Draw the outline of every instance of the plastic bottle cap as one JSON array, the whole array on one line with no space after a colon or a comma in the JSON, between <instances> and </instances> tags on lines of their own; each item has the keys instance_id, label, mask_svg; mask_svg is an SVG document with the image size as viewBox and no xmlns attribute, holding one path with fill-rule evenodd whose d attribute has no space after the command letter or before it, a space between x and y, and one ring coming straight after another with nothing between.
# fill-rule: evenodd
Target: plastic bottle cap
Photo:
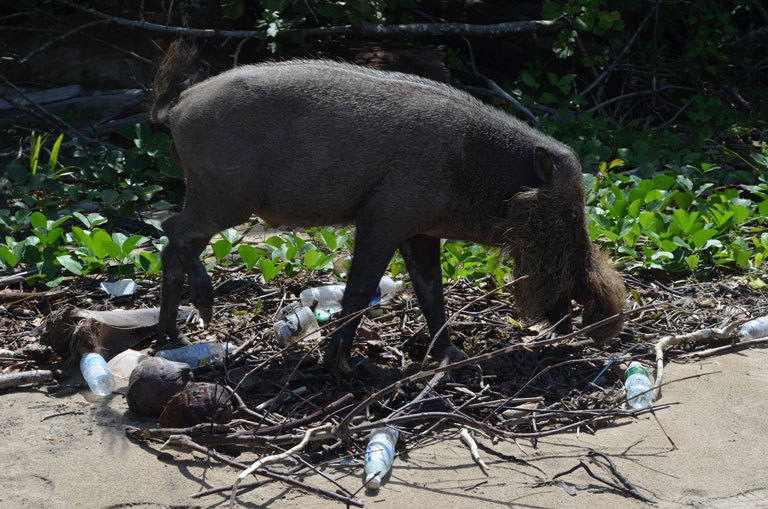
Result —
<instances>
[{"instance_id":1,"label":"plastic bottle cap","mask_svg":"<svg viewBox=\"0 0 768 509\"><path fill-rule=\"evenodd\" d=\"M625 381L632 375L636 373L640 373L646 375L644 376L649 377L649 374L646 368L641 364L637 362L632 362L628 368L625 373Z\"/></svg>"},{"instance_id":2,"label":"plastic bottle cap","mask_svg":"<svg viewBox=\"0 0 768 509\"><path fill-rule=\"evenodd\" d=\"M378 489L380 485L381 481L381 475L377 472L371 472L366 478L364 483L367 488L372 489Z\"/></svg>"}]
</instances>

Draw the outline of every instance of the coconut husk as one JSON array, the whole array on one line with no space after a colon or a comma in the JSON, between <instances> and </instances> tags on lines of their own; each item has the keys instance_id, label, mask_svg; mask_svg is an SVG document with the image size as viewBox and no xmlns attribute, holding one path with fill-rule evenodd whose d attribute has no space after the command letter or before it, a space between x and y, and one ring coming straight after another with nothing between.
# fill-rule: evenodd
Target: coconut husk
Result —
<instances>
[{"instance_id":1,"label":"coconut husk","mask_svg":"<svg viewBox=\"0 0 768 509\"><path fill-rule=\"evenodd\" d=\"M161 414L164 408L172 396L184 388L187 383L191 381L193 377L191 368L187 364L170 361L157 357L150 357L137 365L130 375L127 396L128 405L131 410L141 415L154 416Z\"/></svg>"},{"instance_id":2,"label":"coconut husk","mask_svg":"<svg viewBox=\"0 0 768 509\"><path fill-rule=\"evenodd\" d=\"M229 400L230 394L222 385L211 383L191 382L169 400L159 419L159 425L168 428L184 428L207 422L213 422L221 424L226 423L232 420L232 406Z\"/></svg>"}]
</instances>

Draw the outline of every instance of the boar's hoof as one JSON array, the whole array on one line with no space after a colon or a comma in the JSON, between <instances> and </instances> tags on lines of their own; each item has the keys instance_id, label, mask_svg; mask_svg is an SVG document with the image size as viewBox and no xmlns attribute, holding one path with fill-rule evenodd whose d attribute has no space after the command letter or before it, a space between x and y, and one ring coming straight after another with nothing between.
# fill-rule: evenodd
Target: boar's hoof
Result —
<instances>
[{"instance_id":1,"label":"boar's hoof","mask_svg":"<svg viewBox=\"0 0 768 509\"><path fill-rule=\"evenodd\" d=\"M211 322L212 318L213 311L212 307L199 307L195 306L203 322L207 324Z\"/></svg>"},{"instance_id":2,"label":"boar's hoof","mask_svg":"<svg viewBox=\"0 0 768 509\"><path fill-rule=\"evenodd\" d=\"M333 371L339 372L346 375L354 374L355 370L350 363L349 355L345 353L345 350L340 337L334 337L331 342L326 352L322 363Z\"/></svg>"},{"instance_id":3,"label":"boar's hoof","mask_svg":"<svg viewBox=\"0 0 768 509\"><path fill-rule=\"evenodd\" d=\"M591 331L587 333L589 337L593 339L598 344L603 344L618 336L623 329L624 320L620 318L615 321L599 328Z\"/></svg>"},{"instance_id":4,"label":"boar's hoof","mask_svg":"<svg viewBox=\"0 0 768 509\"><path fill-rule=\"evenodd\" d=\"M453 363L461 361L470 358L467 354L458 348L453 345L448 346L443 353L443 359L447 359L448 363Z\"/></svg>"}]
</instances>

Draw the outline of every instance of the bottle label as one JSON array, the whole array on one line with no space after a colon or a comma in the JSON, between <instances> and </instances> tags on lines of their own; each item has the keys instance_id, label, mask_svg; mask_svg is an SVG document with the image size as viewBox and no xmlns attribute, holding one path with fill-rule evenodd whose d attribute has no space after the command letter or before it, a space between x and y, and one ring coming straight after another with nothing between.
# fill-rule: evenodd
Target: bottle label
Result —
<instances>
[{"instance_id":1,"label":"bottle label","mask_svg":"<svg viewBox=\"0 0 768 509\"><path fill-rule=\"evenodd\" d=\"M80 365L81 371L83 371L87 369L90 365L97 363L99 363L99 357L98 357L94 355L86 355L82 360Z\"/></svg>"},{"instance_id":2,"label":"bottle label","mask_svg":"<svg viewBox=\"0 0 768 509\"><path fill-rule=\"evenodd\" d=\"M636 373L640 373L649 378L649 374L647 370L644 366L640 365L637 365L629 367L625 373L625 380L626 380L631 376Z\"/></svg>"}]
</instances>

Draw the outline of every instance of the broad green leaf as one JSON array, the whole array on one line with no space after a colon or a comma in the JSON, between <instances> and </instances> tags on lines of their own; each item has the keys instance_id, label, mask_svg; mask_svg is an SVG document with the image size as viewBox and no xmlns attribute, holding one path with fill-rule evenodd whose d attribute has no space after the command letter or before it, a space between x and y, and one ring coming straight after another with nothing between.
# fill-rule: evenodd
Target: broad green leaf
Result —
<instances>
[{"instance_id":1,"label":"broad green leaf","mask_svg":"<svg viewBox=\"0 0 768 509\"><path fill-rule=\"evenodd\" d=\"M0 256L8 267L11 268L15 267L19 263L19 258L11 252L11 251L4 247L0 246Z\"/></svg>"},{"instance_id":2,"label":"broad green leaf","mask_svg":"<svg viewBox=\"0 0 768 509\"><path fill-rule=\"evenodd\" d=\"M77 275L82 275L82 266L79 261L75 260L71 255L65 255L57 257L58 262L64 267L71 272Z\"/></svg>"},{"instance_id":3,"label":"broad green leaf","mask_svg":"<svg viewBox=\"0 0 768 509\"><path fill-rule=\"evenodd\" d=\"M221 239L212 244L213 253L219 263L231 252L233 247L231 243L226 239Z\"/></svg>"},{"instance_id":4,"label":"broad green leaf","mask_svg":"<svg viewBox=\"0 0 768 509\"><path fill-rule=\"evenodd\" d=\"M264 278L266 283L268 282L278 275L288 263L284 262L277 265L271 260L265 257L264 257L259 260L259 267Z\"/></svg>"},{"instance_id":5,"label":"broad green leaf","mask_svg":"<svg viewBox=\"0 0 768 509\"><path fill-rule=\"evenodd\" d=\"M246 244L242 244L238 246L237 250L240 255L248 270L251 271L254 265L263 257L265 253L261 250L257 249L252 246Z\"/></svg>"},{"instance_id":6,"label":"broad green leaf","mask_svg":"<svg viewBox=\"0 0 768 509\"><path fill-rule=\"evenodd\" d=\"M42 213L35 211L30 216L30 223L34 228L43 229L47 228L47 218Z\"/></svg>"},{"instance_id":7,"label":"broad green leaf","mask_svg":"<svg viewBox=\"0 0 768 509\"><path fill-rule=\"evenodd\" d=\"M729 209L733 214L733 219L735 224L739 225L743 223L749 216L749 210L742 205L729 205Z\"/></svg>"},{"instance_id":8,"label":"broad green leaf","mask_svg":"<svg viewBox=\"0 0 768 509\"><path fill-rule=\"evenodd\" d=\"M221 232L220 233L221 237L229 241L233 245L240 241L243 237L235 228L230 228Z\"/></svg>"},{"instance_id":9,"label":"broad green leaf","mask_svg":"<svg viewBox=\"0 0 768 509\"><path fill-rule=\"evenodd\" d=\"M120 244L121 250L121 254L123 258L127 258L131 256L133 250L138 246L140 242L144 244L147 240L145 236L135 235L126 239Z\"/></svg>"},{"instance_id":10,"label":"broad green leaf","mask_svg":"<svg viewBox=\"0 0 768 509\"><path fill-rule=\"evenodd\" d=\"M699 257L693 254L688 256L685 259L686 263L691 271L695 270L699 263Z\"/></svg>"},{"instance_id":11,"label":"broad green leaf","mask_svg":"<svg viewBox=\"0 0 768 509\"><path fill-rule=\"evenodd\" d=\"M643 229L647 229L652 223L656 216L653 212L643 211L638 218L640 224Z\"/></svg>"},{"instance_id":12,"label":"broad green leaf","mask_svg":"<svg viewBox=\"0 0 768 509\"><path fill-rule=\"evenodd\" d=\"M695 247L695 248L699 249L710 239L717 234L717 230L707 229L702 229L691 235L691 238Z\"/></svg>"}]
</instances>

